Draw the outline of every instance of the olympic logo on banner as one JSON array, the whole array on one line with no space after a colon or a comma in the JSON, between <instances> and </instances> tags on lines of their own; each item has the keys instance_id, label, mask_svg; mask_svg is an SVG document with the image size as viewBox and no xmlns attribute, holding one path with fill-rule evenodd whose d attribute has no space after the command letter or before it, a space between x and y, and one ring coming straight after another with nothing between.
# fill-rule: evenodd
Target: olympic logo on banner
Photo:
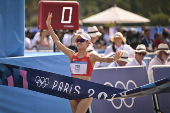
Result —
<instances>
[{"instance_id":1,"label":"olympic logo on banner","mask_svg":"<svg viewBox=\"0 0 170 113\"><path fill-rule=\"evenodd\" d=\"M132 99L132 103L129 105L126 103L125 98L120 99L121 101L121 102L119 106L116 106L113 101L113 99L108 99L109 102L110 100L114 108L119 109L121 108L123 103L124 103L127 108L131 108L133 106L134 102L134 99L136 98L130 98ZM117 85L120 84L122 85L124 89L128 90L129 88L128 87L131 82L135 87L136 89L137 87L136 83L132 80L129 80L126 85L125 87L125 84L123 82L119 81L116 82L115 87L116 89L117 87ZM105 82L105 84L103 85L108 85L112 87L114 86L109 82ZM125 93L125 95L126 95L126 94Z\"/></svg>"},{"instance_id":2,"label":"olympic logo on banner","mask_svg":"<svg viewBox=\"0 0 170 113\"><path fill-rule=\"evenodd\" d=\"M39 77L41 76L36 76L35 81L38 87L40 87L45 88L49 83L49 78Z\"/></svg>"}]
</instances>

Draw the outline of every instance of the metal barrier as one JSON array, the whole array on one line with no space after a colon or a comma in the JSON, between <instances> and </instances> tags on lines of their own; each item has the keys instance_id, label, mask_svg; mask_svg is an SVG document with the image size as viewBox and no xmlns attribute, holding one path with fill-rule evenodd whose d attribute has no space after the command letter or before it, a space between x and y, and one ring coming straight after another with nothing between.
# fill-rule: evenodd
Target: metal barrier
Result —
<instances>
[{"instance_id":1,"label":"metal barrier","mask_svg":"<svg viewBox=\"0 0 170 113\"><path fill-rule=\"evenodd\" d=\"M157 110L156 113L160 112L165 113L170 113L170 107L169 109L170 101L170 93L164 93L166 94L162 94L154 95L156 99ZM163 65L154 65L152 68L153 73L152 77L153 75L153 81L155 81L165 78L170 77L169 72L170 74L170 66L166 65L167 66ZM169 89L170 91L170 88Z\"/></svg>"}]
</instances>

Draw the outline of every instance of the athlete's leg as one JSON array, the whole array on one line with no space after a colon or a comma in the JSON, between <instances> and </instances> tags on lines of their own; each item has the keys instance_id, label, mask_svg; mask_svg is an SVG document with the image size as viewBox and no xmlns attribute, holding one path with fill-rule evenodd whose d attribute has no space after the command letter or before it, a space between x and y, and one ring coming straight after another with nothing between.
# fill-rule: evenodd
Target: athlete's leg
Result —
<instances>
[{"instance_id":1,"label":"athlete's leg","mask_svg":"<svg viewBox=\"0 0 170 113\"><path fill-rule=\"evenodd\" d=\"M82 99L78 104L76 111L76 113L86 113L86 112L90 105L92 101L92 97L90 98Z\"/></svg>"},{"instance_id":2,"label":"athlete's leg","mask_svg":"<svg viewBox=\"0 0 170 113\"><path fill-rule=\"evenodd\" d=\"M69 99L72 110L73 113L76 113L76 109L77 109L78 102L74 100L70 100Z\"/></svg>"}]
</instances>

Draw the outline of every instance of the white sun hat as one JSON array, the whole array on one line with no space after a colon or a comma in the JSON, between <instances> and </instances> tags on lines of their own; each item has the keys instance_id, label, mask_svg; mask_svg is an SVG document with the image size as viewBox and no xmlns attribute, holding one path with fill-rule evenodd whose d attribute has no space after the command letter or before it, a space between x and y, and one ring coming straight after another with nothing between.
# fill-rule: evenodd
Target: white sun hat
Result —
<instances>
[{"instance_id":1,"label":"white sun hat","mask_svg":"<svg viewBox=\"0 0 170 113\"><path fill-rule=\"evenodd\" d=\"M76 38L79 36L86 40L88 40L90 43L91 37L86 33L80 33L82 34L78 34L77 33Z\"/></svg>"},{"instance_id":2,"label":"white sun hat","mask_svg":"<svg viewBox=\"0 0 170 113\"><path fill-rule=\"evenodd\" d=\"M79 28L79 30L77 30L75 34L78 34L85 33L84 29Z\"/></svg>"},{"instance_id":3,"label":"white sun hat","mask_svg":"<svg viewBox=\"0 0 170 113\"><path fill-rule=\"evenodd\" d=\"M146 48L145 45L141 44L140 44L135 48L137 49L133 51L140 53L141 52L146 52Z\"/></svg>"},{"instance_id":4,"label":"white sun hat","mask_svg":"<svg viewBox=\"0 0 170 113\"><path fill-rule=\"evenodd\" d=\"M156 52L157 52L157 53L161 51L164 51L168 54L170 54L170 51L168 46L169 45L165 44L162 43L158 45L158 48Z\"/></svg>"},{"instance_id":5,"label":"white sun hat","mask_svg":"<svg viewBox=\"0 0 170 113\"><path fill-rule=\"evenodd\" d=\"M122 37L123 42L126 43L126 38L124 37L123 36L121 32L116 32L114 36L113 34L112 38L111 36L110 39L113 43L114 42L114 38L120 37L121 39Z\"/></svg>"},{"instance_id":6,"label":"white sun hat","mask_svg":"<svg viewBox=\"0 0 170 113\"><path fill-rule=\"evenodd\" d=\"M103 35L99 32L97 27L95 26L91 27L88 27L88 31L87 29L88 34L92 37L100 36Z\"/></svg>"},{"instance_id":7,"label":"white sun hat","mask_svg":"<svg viewBox=\"0 0 170 113\"><path fill-rule=\"evenodd\" d=\"M123 61L127 62L131 61L128 57L128 52L125 50L121 50L121 54L122 52L123 54L119 60L117 61Z\"/></svg>"}]
</instances>

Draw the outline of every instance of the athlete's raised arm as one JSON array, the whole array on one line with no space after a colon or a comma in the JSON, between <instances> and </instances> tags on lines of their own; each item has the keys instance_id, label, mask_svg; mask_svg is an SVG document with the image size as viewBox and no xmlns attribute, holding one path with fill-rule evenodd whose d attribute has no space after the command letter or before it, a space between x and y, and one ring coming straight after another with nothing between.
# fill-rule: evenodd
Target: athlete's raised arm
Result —
<instances>
[{"instance_id":1,"label":"athlete's raised arm","mask_svg":"<svg viewBox=\"0 0 170 113\"><path fill-rule=\"evenodd\" d=\"M74 55L74 51L73 51L70 49L64 46L60 41L58 37L54 32L51 26L51 23L52 13L49 12L48 17L46 21L46 24L48 28L50 34L54 42L57 46L63 53L69 57L69 59L70 61L73 55Z\"/></svg>"}]
</instances>

